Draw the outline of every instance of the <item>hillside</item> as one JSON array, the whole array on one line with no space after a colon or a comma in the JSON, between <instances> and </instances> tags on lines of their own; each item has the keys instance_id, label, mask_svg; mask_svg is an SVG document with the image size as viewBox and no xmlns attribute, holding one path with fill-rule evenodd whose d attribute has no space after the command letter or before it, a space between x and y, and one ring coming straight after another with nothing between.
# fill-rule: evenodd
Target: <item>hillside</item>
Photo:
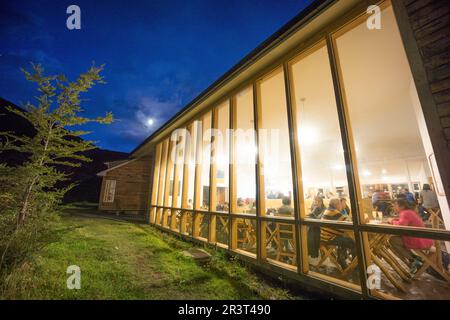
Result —
<instances>
[{"instance_id":1,"label":"hillside","mask_svg":"<svg viewBox=\"0 0 450 320\"><path fill-rule=\"evenodd\" d=\"M71 181L76 181L80 184L70 191L65 198L65 202L77 202L81 201L96 202L98 201L101 183L101 178L96 176L97 173L107 168L105 162L120 160L128 157L128 153L119 152L97 148L88 151L83 154L92 159L91 163L84 163L81 167L75 168L64 168L64 171L71 172ZM25 119L7 111L5 106L9 106L23 110L22 108L4 99L0 98L0 131L11 131L18 135L32 136L35 134L35 130L31 124ZM0 154L0 162L5 163L11 166L22 164L26 159L26 155L12 151Z\"/></svg>"}]
</instances>

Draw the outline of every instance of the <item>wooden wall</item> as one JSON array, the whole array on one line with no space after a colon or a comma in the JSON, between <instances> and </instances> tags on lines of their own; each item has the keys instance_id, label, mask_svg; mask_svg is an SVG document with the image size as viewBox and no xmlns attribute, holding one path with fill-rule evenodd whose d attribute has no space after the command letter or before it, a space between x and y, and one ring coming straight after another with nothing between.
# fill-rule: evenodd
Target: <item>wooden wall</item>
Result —
<instances>
[{"instance_id":1,"label":"wooden wall","mask_svg":"<svg viewBox=\"0 0 450 320\"><path fill-rule=\"evenodd\" d=\"M396 14L406 51L411 67L433 147L437 164L440 171L448 201L450 201L450 0L391 0Z\"/></svg>"},{"instance_id":2,"label":"wooden wall","mask_svg":"<svg viewBox=\"0 0 450 320\"><path fill-rule=\"evenodd\" d=\"M106 173L102 180L102 184L99 202L99 210L106 211L142 214L146 214L149 207L150 202L152 163L152 157L147 157L145 158L141 158L124 165L118 167ZM103 202L103 198L105 189L105 184L106 180L116 180L116 184L114 202L110 203Z\"/></svg>"},{"instance_id":3,"label":"wooden wall","mask_svg":"<svg viewBox=\"0 0 450 320\"><path fill-rule=\"evenodd\" d=\"M433 97L435 101L440 120L442 131L447 141L447 145L450 149L450 0L404 0L413 31L421 54Z\"/></svg>"}]
</instances>

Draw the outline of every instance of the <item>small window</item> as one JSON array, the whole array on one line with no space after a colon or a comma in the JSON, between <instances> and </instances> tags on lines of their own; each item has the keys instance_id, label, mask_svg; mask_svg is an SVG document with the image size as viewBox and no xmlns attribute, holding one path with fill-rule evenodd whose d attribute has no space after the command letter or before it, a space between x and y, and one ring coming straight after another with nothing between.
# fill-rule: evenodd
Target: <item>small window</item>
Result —
<instances>
[{"instance_id":1,"label":"small window","mask_svg":"<svg viewBox=\"0 0 450 320\"><path fill-rule=\"evenodd\" d=\"M103 200L104 203L113 203L114 201L116 184L116 180L106 180L105 185L105 190Z\"/></svg>"}]
</instances>

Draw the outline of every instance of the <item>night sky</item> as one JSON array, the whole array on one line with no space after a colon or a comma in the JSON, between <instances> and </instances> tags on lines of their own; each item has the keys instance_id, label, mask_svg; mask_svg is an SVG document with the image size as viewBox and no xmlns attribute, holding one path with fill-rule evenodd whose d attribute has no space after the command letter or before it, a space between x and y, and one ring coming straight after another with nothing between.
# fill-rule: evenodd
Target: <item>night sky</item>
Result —
<instances>
[{"instance_id":1,"label":"night sky","mask_svg":"<svg viewBox=\"0 0 450 320\"><path fill-rule=\"evenodd\" d=\"M48 73L64 73L71 79L88 68L94 60L98 64L105 64L104 76L107 84L95 87L85 96L88 100L82 104L87 116L97 116L112 110L117 121L110 126L90 125L83 128L93 132L86 138L96 141L98 146L106 149L129 152L143 140L264 40L312 2L307 0L242 0L176 1L130 0L126 1L98 0L0 0L0 96L19 105L27 101L35 102L36 89L23 78L19 68L28 68L30 62L41 63ZM81 30L70 30L66 29L67 7L76 3L81 9ZM148 118L155 119L152 127L147 124Z\"/></svg>"}]
</instances>

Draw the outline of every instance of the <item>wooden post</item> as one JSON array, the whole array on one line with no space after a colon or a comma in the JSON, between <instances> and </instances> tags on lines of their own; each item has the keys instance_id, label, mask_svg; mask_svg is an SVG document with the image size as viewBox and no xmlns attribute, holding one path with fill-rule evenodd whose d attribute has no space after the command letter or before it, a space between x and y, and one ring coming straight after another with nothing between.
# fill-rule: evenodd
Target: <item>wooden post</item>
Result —
<instances>
[{"instance_id":1,"label":"wooden post","mask_svg":"<svg viewBox=\"0 0 450 320\"><path fill-rule=\"evenodd\" d=\"M350 123L348 119L348 111L346 107L345 96L342 87L342 76L339 69L339 60L335 46L335 41L329 34L326 40L334 88L342 141L344 151L344 155L347 171L347 181L349 190L351 206L353 211L352 215L356 249L358 261L361 289L364 296L369 296L369 292L366 281L366 276L367 264L371 262L371 254L367 234L364 234L357 229L361 222L364 221L363 212L363 205L356 158L356 151Z\"/></svg>"},{"instance_id":2,"label":"wooden post","mask_svg":"<svg viewBox=\"0 0 450 320\"><path fill-rule=\"evenodd\" d=\"M237 119L236 100L236 96L233 96L230 100L230 121L229 125L230 131L230 144L229 148L230 152L229 157L230 161L229 166L229 212L230 214L228 222L229 238L229 248L233 250L237 248L237 224L232 217L232 214L237 212L236 193L237 174L236 165L236 150L235 131L237 128Z\"/></svg>"},{"instance_id":3,"label":"wooden post","mask_svg":"<svg viewBox=\"0 0 450 320\"><path fill-rule=\"evenodd\" d=\"M296 254L295 254L298 271L302 270L302 264L305 263L307 272L309 265L308 260L306 232L301 232L300 223L300 217L305 217L306 215L304 211L303 201L299 200L303 198L303 186L301 182L301 160L299 150L296 118L296 114L292 105L295 98L292 83L291 71L287 63L283 63L285 91L286 101L290 143L291 161L293 193L293 197L295 210L294 219L295 223L294 230L294 239ZM301 247L300 238L304 244L302 248Z\"/></svg>"},{"instance_id":4,"label":"wooden post","mask_svg":"<svg viewBox=\"0 0 450 320\"><path fill-rule=\"evenodd\" d=\"M256 159L255 171L256 169L256 185L257 189L256 198L256 211L257 215L256 219L257 247L257 260L260 262L266 259L266 234L265 230L266 226L266 222L262 221L260 217L265 215L265 200L264 177L264 157L259 146L260 139L259 134L259 126L261 122L261 110L260 101L261 99L259 89L259 84L257 81L253 86L254 121L255 137L255 142L258 153L255 155Z\"/></svg>"}]
</instances>

